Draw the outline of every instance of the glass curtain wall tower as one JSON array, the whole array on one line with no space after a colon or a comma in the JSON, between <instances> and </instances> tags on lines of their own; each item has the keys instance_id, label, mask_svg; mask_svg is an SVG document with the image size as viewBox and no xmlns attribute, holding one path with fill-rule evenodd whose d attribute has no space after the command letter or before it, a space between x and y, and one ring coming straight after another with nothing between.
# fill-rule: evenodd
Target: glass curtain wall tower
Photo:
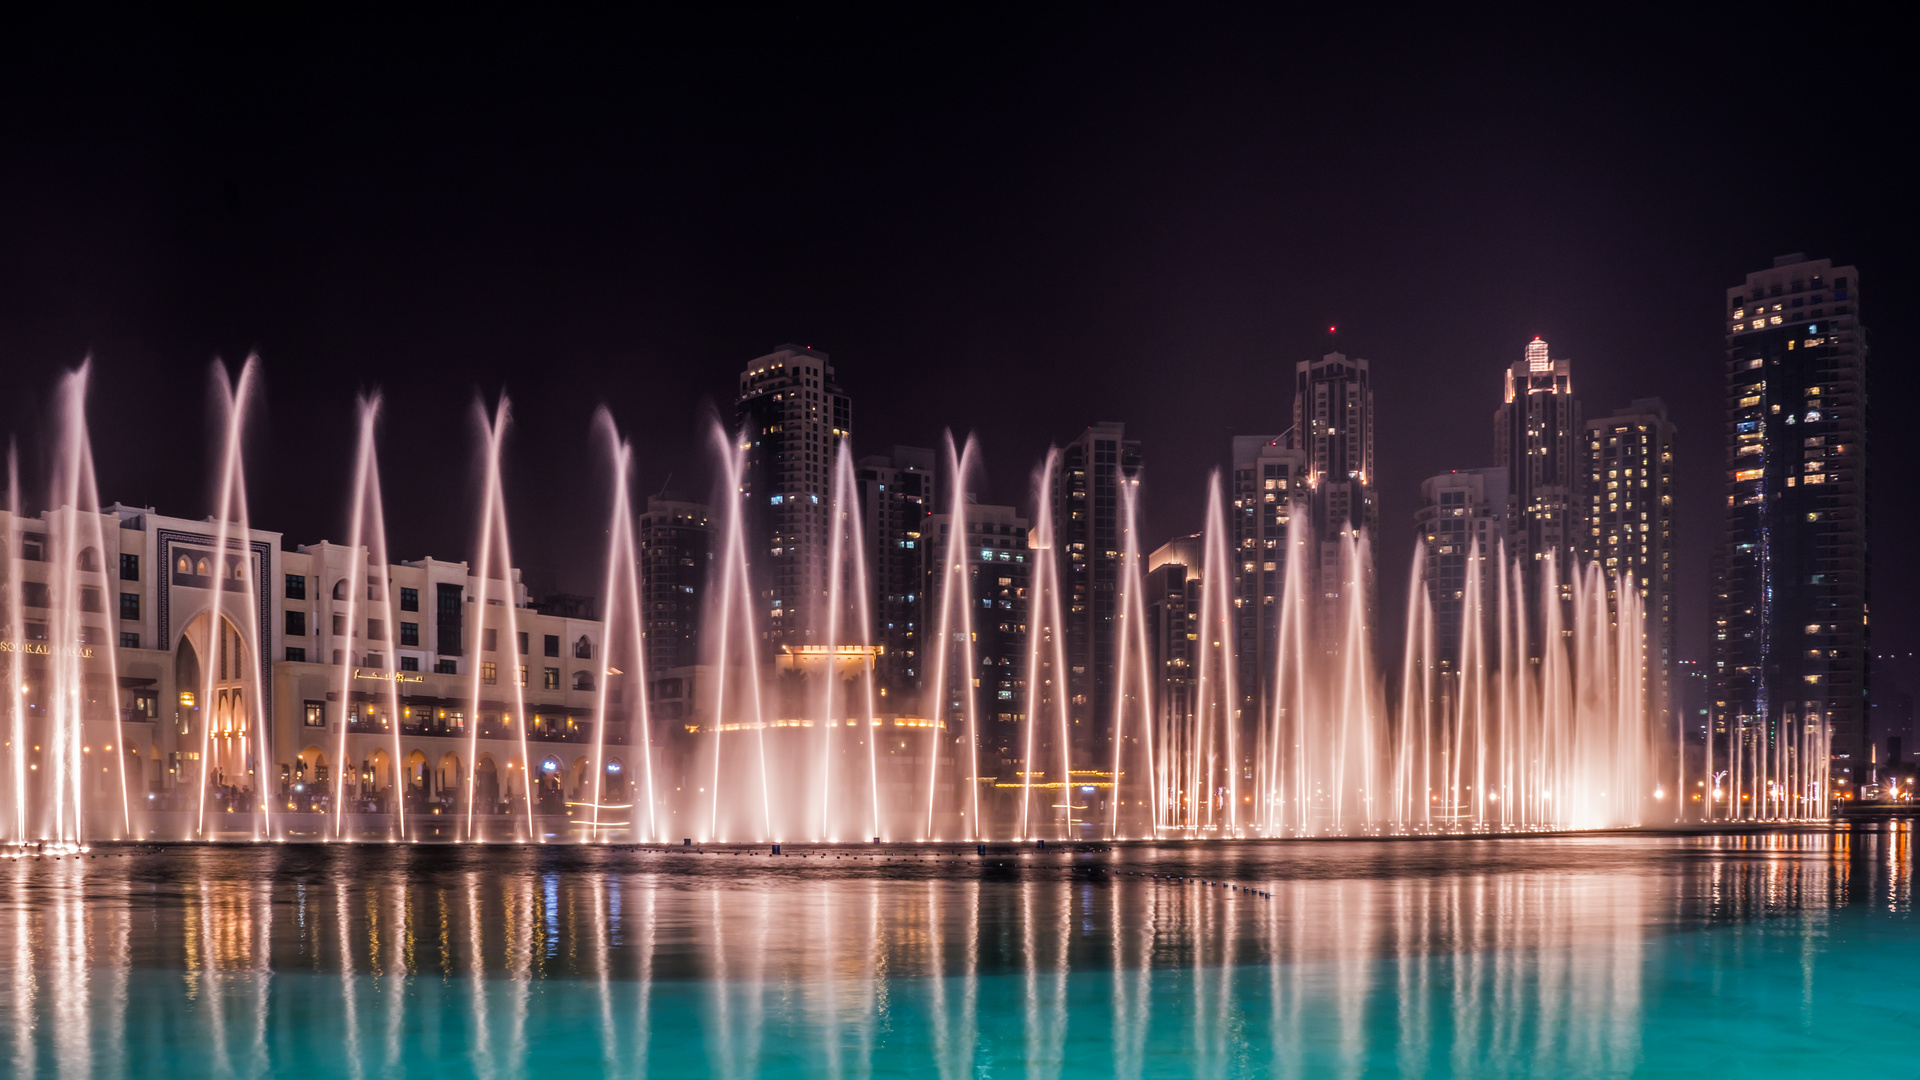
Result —
<instances>
[{"instance_id":1,"label":"glass curtain wall tower","mask_svg":"<svg viewBox=\"0 0 1920 1080\"><path fill-rule=\"evenodd\" d=\"M1867 477L1868 341L1859 320L1860 284L1856 269L1795 255L1781 257L1726 292L1725 427L1726 526L1716 560L1711 700L1715 733L1748 754L1777 751L1798 732L1824 733L1836 797L1867 775L1866 710L1869 681L1869 577Z\"/></svg>"}]
</instances>

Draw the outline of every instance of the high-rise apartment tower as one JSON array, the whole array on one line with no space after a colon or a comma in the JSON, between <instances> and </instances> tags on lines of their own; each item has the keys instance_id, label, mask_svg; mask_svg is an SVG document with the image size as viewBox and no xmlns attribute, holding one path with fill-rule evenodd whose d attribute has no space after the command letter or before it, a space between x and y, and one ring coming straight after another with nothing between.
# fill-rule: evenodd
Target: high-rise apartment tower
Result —
<instances>
[{"instance_id":1,"label":"high-rise apartment tower","mask_svg":"<svg viewBox=\"0 0 1920 1080\"><path fill-rule=\"evenodd\" d=\"M1520 558L1536 572L1550 552L1557 562L1559 580L1566 582L1577 555L1583 550L1584 506L1581 501L1580 407L1572 392L1569 360L1551 358L1548 343L1536 336L1526 347L1524 356L1506 371L1504 399L1495 416L1495 465L1507 468L1510 511L1507 551L1509 558Z\"/></svg>"},{"instance_id":2,"label":"high-rise apartment tower","mask_svg":"<svg viewBox=\"0 0 1920 1080\"><path fill-rule=\"evenodd\" d=\"M1242 725L1254 724L1268 712L1274 690L1272 682L1280 616L1283 607L1289 530L1296 511L1305 513L1304 451L1288 446L1285 436L1235 436L1233 442L1230 556L1235 562L1237 684L1241 698Z\"/></svg>"},{"instance_id":3,"label":"high-rise apartment tower","mask_svg":"<svg viewBox=\"0 0 1920 1080\"><path fill-rule=\"evenodd\" d=\"M1646 691L1651 714L1670 726L1674 717L1675 614L1673 600L1673 456L1674 428L1663 400L1639 399L1608 417L1591 419L1585 425L1588 518L1584 557L1600 565L1610 580L1617 575L1627 578L1640 593L1645 620Z\"/></svg>"},{"instance_id":4,"label":"high-rise apartment tower","mask_svg":"<svg viewBox=\"0 0 1920 1080\"><path fill-rule=\"evenodd\" d=\"M1859 321L1860 285L1856 269L1792 254L1726 291L1725 428L1726 523L1714 581L1712 694L1713 728L1743 746L1776 749L1783 734L1808 728L1827 733L1832 778L1857 783L1867 775L1866 723L1869 676L1869 576L1867 477L1868 342Z\"/></svg>"},{"instance_id":5,"label":"high-rise apartment tower","mask_svg":"<svg viewBox=\"0 0 1920 1080\"><path fill-rule=\"evenodd\" d=\"M1115 631L1124 536L1120 504L1120 483L1137 476L1141 468L1140 443L1126 438L1123 423L1103 422L1092 425L1060 450L1053 481L1054 544L1061 583L1067 669L1066 676L1073 760L1110 760L1116 649Z\"/></svg>"},{"instance_id":6,"label":"high-rise apartment tower","mask_svg":"<svg viewBox=\"0 0 1920 1080\"><path fill-rule=\"evenodd\" d=\"M769 649L762 655L769 660L783 647L815 643L824 632L833 454L841 441L850 437L851 403L834 380L834 370L825 353L790 343L752 361L740 375L735 417L748 453L742 481L746 551L752 574L755 603Z\"/></svg>"},{"instance_id":7,"label":"high-rise apartment tower","mask_svg":"<svg viewBox=\"0 0 1920 1080\"><path fill-rule=\"evenodd\" d=\"M1372 574L1353 577L1343 562L1346 541L1364 537L1370 542L1378 527L1378 509L1375 491L1373 398L1368 361L1331 351L1317 360L1296 363L1291 446L1302 450L1310 520L1308 585L1322 602L1340 598L1350 577L1362 592L1370 626L1376 625L1377 600Z\"/></svg>"},{"instance_id":8,"label":"high-rise apartment tower","mask_svg":"<svg viewBox=\"0 0 1920 1080\"><path fill-rule=\"evenodd\" d=\"M936 506L936 453L931 449L895 445L888 454L860 458L855 472L858 500L862 516L874 643L883 647L875 660L876 674L884 695L892 699L904 694L914 701L926 678L920 654L926 622L929 567L938 567L939 554L929 550L925 520ZM849 605L857 600L848 592Z\"/></svg>"}]
</instances>

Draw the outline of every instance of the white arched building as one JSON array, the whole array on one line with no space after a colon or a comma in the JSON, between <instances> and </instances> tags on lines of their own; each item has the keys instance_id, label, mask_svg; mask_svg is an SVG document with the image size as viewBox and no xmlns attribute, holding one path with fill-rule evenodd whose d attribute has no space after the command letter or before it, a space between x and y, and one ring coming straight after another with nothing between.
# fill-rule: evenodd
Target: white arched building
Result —
<instances>
[{"instance_id":1,"label":"white arched building","mask_svg":"<svg viewBox=\"0 0 1920 1080\"><path fill-rule=\"evenodd\" d=\"M478 582L465 563L423 559L369 569L367 551L325 542L286 548L280 534L256 529L221 544L217 526L117 504L101 516L102 545L85 545L65 575L58 516L0 517L8 553L0 583L0 679L19 704L0 719L9 734L0 780L8 810L41 802L52 777L77 775L88 838L134 837L512 839L578 834L579 802L624 803L632 694L622 674L603 672L603 628L586 600L533 606L521 580ZM65 755L51 735L57 667L84 686L79 749ZM604 677L609 705L597 793L594 724ZM13 836L32 836L31 809Z\"/></svg>"}]
</instances>

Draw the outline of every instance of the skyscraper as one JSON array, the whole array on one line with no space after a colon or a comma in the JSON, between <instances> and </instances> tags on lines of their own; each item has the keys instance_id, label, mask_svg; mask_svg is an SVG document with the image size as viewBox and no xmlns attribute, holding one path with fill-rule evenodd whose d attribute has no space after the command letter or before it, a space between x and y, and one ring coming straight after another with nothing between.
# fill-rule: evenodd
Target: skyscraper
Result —
<instances>
[{"instance_id":1,"label":"skyscraper","mask_svg":"<svg viewBox=\"0 0 1920 1080\"><path fill-rule=\"evenodd\" d=\"M1343 563L1344 542L1356 536L1371 538L1378 527L1378 508L1375 492L1373 398L1368 361L1331 351L1316 361L1299 361L1296 366L1291 446L1303 451L1313 562L1305 577L1314 595L1324 602L1340 597L1348 576ZM1371 574L1359 580L1370 626L1376 624L1377 599Z\"/></svg>"},{"instance_id":2,"label":"skyscraper","mask_svg":"<svg viewBox=\"0 0 1920 1080\"><path fill-rule=\"evenodd\" d=\"M1197 708L1202 573L1204 561L1204 537L1198 534L1169 540L1149 555L1144 597L1150 655L1158 684L1155 717L1162 730L1178 730Z\"/></svg>"},{"instance_id":3,"label":"skyscraper","mask_svg":"<svg viewBox=\"0 0 1920 1080\"><path fill-rule=\"evenodd\" d=\"M1803 729L1827 733L1832 779L1858 783L1865 775L1867 694L1869 686L1869 575L1867 480L1867 340L1858 320L1859 282L1855 268L1795 255L1776 258L1772 268L1753 273L1726 293L1726 522L1714 592L1712 694L1714 725L1742 747L1774 752Z\"/></svg>"},{"instance_id":4,"label":"skyscraper","mask_svg":"<svg viewBox=\"0 0 1920 1080\"><path fill-rule=\"evenodd\" d=\"M753 578L754 597L769 648L762 655L769 660L781 647L808 644L824 633L832 463L840 441L851 437L851 403L834 380L834 371L825 353L789 343L751 362L740 376L735 418L748 449L742 478L746 552Z\"/></svg>"},{"instance_id":5,"label":"skyscraper","mask_svg":"<svg viewBox=\"0 0 1920 1080\"><path fill-rule=\"evenodd\" d=\"M1031 564L1028 521L1012 507L970 504L966 509L966 556L969 615L956 616L971 621L975 670L965 671L966 652L956 634L943 643L930 642L928 648L948 648L948 698L945 704L949 730L964 730L967 688L973 691L980 728L979 765L983 773L1011 783L1016 772L1024 769L1024 746L1020 740L1024 718ZM935 546L934 571L928 582L930 629L938 620L946 575L938 573L938 562L947 548L953 520L949 514L934 514L927 519L927 540ZM935 656L926 655L930 680Z\"/></svg>"},{"instance_id":6,"label":"skyscraper","mask_svg":"<svg viewBox=\"0 0 1920 1080\"><path fill-rule=\"evenodd\" d=\"M1673 457L1674 425L1669 422L1665 402L1657 399L1639 399L1610 416L1586 421L1586 468L1589 496L1585 557L1601 566L1611 580L1616 574L1629 579L1640 592L1645 621L1649 713L1670 725L1674 716L1675 625L1673 603Z\"/></svg>"},{"instance_id":7,"label":"skyscraper","mask_svg":"<svg viewBox=\"0 0 1920 1080\"><path fill-rule=\"evenodd\" d=\"M1585 505L1581 503L1580 407L1572 392L1569 360L1551 358L1548 344L1537 336L1526 347L1524 357L1506 369L1504 400L1495 415L1495 465L1507 468L1511 512L1507 542L1508 558L1520 558L1535 574L1550 552L1554 557L1563 583L1582 548Z\"/></svg>"},{"instance_id":8,"label":"skyscraper","mask_svg":"<svg viewBox=\"0 0 1920 1080\"><path fill-rule=\"evenodd\" d=\"M1123 542L1119 484L1122 477L1135 477L1141 469L1140 443L1126 438L1123 423L1103 422L1092 425L1060 451L1053 479L1053 518L1065 624L1066 682L1071 723L1073 761L1087 761L1089 752L1098 751L1100 761L1110 760L1109 728L1113 712L1116 613Z\"/></svg>"},{"instance_id":9,"label":"skyscraper","mask_svg":"<svg viewBox=\"0 0 1920 1080\"><path fill-rule=\"evenodd\" d=\"M1285 436L1235 436L1233 442L1231 502L1232 551L1235 564L1237 683L1241 696L1240 713L1245 724L1265 714L1274 688L1270 685L1285 583L1288 531L1296 510L1305 511L1304 451L1288 446Z\"/></svg>"},{"instance_id":10,"label":"skyscraper","mask_svg":"<svg viewBox=\"0 0 1920 1080\"><path fill-rule=\"evenodd\" d=\"M937 552L930 560L926 527L928 514L936 505L936 454L932 449L896 446L888 454L861 457L855 472L858 499L862 517L874 642L884 648L876 659L876 675L884 694L890 698L917 693L926 675L921 669L920 646L927 616L928 568L938 562Z\"/></svg>"},{"instance_id":11,"label":"skyscraper","mask_svg":"<svg viewBox=\"0 0 1920 1080\"><path fill-rule=\"evenodd\" d=\"M1487 600L1496 595L1498 559L1509 518L1507 469L1500 467L1451 471L1423 480L1416 518L1417 535L1424 545L1423 576L1432 610L1435 640L1434 659L1440 673L1458 673L1463 617L1469 599L1466 593L1470 560L1479 557L1483 610L1495 610ZM1485 623L1490 631L1496 623L1490 616Z\"/></svg>"},{"instance_id":12,"label":"skyscraper","mask_svg":"<svg viewBox=\"0 0 1920 1080\"><path fill-rule=\"evenodd\" d=\"M699 664L699 629L712 570L712 532L709 507L668 491L647 498L646 510L640 515L637 532L647 671L651 674Z\"/></svg>"}]
</instances>

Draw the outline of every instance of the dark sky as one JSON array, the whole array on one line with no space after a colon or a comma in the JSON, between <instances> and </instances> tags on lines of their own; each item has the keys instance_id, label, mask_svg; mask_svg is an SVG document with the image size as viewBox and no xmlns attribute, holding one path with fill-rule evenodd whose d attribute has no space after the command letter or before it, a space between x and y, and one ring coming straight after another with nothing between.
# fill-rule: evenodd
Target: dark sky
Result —
<instances>
[{"instance_id":1,"label":"dark sky","mask_svg":"<svg viewBox=\"0 0 1920 1080\"><path fill-rule=\"evenodd\" d=\"M268 387L249 461L255 522L298 542L343 537L355 394L377 384L387 397L382 444L395 554L464 557L472 545L473 397L506 389L516 405L509 490L518 556L536 590L595 588L607 494L587 422L604 402L635 441L643 485L706 491L704 418L746 361L787 340L827 349L853 399L860 448L934 443L944 425L981 434L993 501L1024 501L1033 460L1092 420L1121 419L1145 442L1151 538L1198 528L1206 474L1228 454L1230 435L1284 429L1293 362L1322 352L1329 323L1376 377L1386 582L1402 582L1420 478L1489 463L1502 370L1536 333L1569 358L1588 416L1659 394L1679 423L1681 653L1706 656L1707 554L1718 526L1722 291L1789 250L1857 264L1874 348L1875 646L1912 649L1919 635L1913 378L1914 245L1912 93L1895 93L1901 35L1866 11L1754 10L1684 25L1658 15L1476 23L1458 7L1415 20L1058 6L926 9L840 18L713 7L712 22L601 22L515 13L407 23L382 14L32 24L15 4L0 19L0 417L19 437L30 480L44 471L45 406L60 371L92 353L99 379L92 406L104 496L195 517L208 512L207 365L260 351Z\"/></svg>"}]
</instances>

